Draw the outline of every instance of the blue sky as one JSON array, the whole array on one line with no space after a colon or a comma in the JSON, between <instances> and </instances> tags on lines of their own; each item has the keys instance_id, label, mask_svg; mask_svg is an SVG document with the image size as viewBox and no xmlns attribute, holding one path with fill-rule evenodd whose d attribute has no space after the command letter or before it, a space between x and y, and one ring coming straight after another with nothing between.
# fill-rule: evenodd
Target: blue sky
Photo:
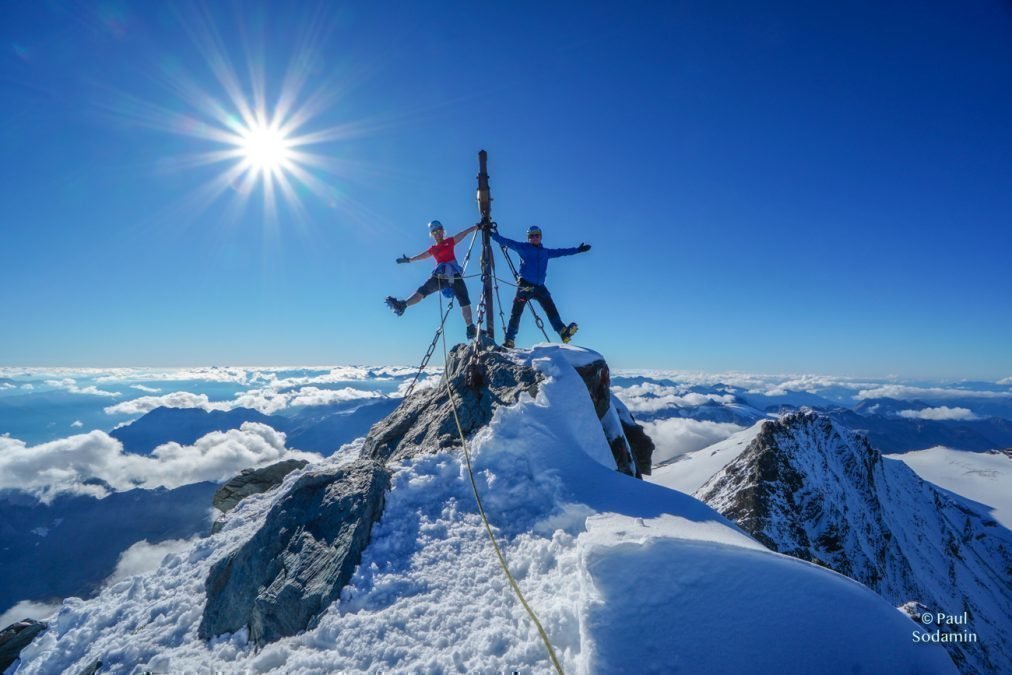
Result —
<instances>
[{"instance_id":1,"label":"blue sky","mask_svg":"<svg viewBox=\"0 0 1012 675\"><path fill-rule=\"evenodd\" d=\"M407 296L429 274L429 263L393 264L427 247L425 223L437 217L454 230L475 222L476 152L489 150L494 216L508 237L539 223L548 246L594 245L590 254L553 261L547 280L566 320L581 323L578 342L603 352L616 367L994 378L1012 375L1012 283L1007 268L1012 239L1012 6L1005 2L851 3L550 3L355 3L78 3L4 2L0 27L0 308L0 365L128 365L410 363L421 358L439 319L435 296L396 319L382 305L383 296ZM235 215L241 189L228 188L199 209L194 197L232 164L189 166L186 159L224 146L180 131L179 115L213 127L215 118L194 101L231 103L207 58L208 34L216 34L246 97L253 98L249 62L262 68L267 109L273 108L288 72L306 79L295 106L326 98L298 132L342 130L310 149L328 161L311 169L317 189L300 188L301 211L282 203L272 218L255 183L244 211ZM464 327L456 316L449 335L462 340ZM537 337L527 319L519 342Z\"/></svg>"}]
</instances>

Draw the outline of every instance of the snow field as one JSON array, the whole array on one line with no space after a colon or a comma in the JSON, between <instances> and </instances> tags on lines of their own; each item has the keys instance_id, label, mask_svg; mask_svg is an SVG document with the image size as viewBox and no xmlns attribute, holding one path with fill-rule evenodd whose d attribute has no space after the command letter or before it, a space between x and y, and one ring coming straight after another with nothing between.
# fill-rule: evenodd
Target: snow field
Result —
<instances>
[{"instance_id":1,"label":"snow field","mask_svg":"<svg viewBox=\"0 0 1012 675\"><path fill-rule=\"evenodd\" d=\"M941 647L911 644L912 622L860 584L815 566L769 552L710 508L680 492L618 474L583 382L569 363L590 358L583 349L539 346L526 356L546 375L536 400L526 397L516 406L498 409L490 425L476 433L470 444L477 486L515 577L543 624L567 673L628 672L857 672L938 673L955 671ZM247 498L231 513L223 531L165 559L158 572L126 579L89 601L67 600L51 627L26 650L20 673L74 672L98 657L113 671L166 670L284 672L551 672L551 664L533 625L509 588L481 525L461 455L443 452L398 465L384 511L350 585L309 631L253 651L243 632L204 643L196 635L205 600L203 584L211 565L253 535L270 506L305 469L289 475L280 490ZM355 452L354 446L324 462L341 462Z\"/></svg>"}]
</instances>

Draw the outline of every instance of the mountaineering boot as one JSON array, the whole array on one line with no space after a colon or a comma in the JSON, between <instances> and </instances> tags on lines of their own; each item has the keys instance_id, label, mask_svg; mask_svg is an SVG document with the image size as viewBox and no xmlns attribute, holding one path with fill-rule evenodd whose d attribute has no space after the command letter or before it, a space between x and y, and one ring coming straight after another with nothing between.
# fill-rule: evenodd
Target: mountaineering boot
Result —
<instances>
[{"instance_id":1,"label":"mountaineering boot","mask_svg":"<svg viewBox=\"0 0 1012 675\"><path fill-rule=\"evenodd\" d=\"M467 326L467 332L466 334L468 339L474 339L477 335L477 328L475 324L471 324Z\"/></svg>"},{"instance_id":2,"label":"mountaineering boot","mask_svg":"<svg viewBox=\"0 0 1012 675\"><path fill-rule=\"evenodd\" d=\"M503 343L503 347L504 347L508 349L514 349L515 347L515 343L514 339L510 338L506 338Z\"/></svg>"},{"instance_id":3,"label":"mountaineering boot","mask_svg":"<svg viewBox=\"0 0 1012 675\"><path fill-rule=\"evenodd\" d=\"M387 305L397 316L401 316L404 312L407 306L406 301L397 299L392 296L388 296L385 301Z\"/></svg>"},{"instance_id":4,"label":"mountaineering boot","mask_svg":"<svg viewBox=\"0 0 1012 675\"><path fill-rule=\"evenodd\" d=\"M565 327L560 332L560 336L563 343L569 343L578 330L578 325L574 322Z\"/></svg>"}]
</instances>

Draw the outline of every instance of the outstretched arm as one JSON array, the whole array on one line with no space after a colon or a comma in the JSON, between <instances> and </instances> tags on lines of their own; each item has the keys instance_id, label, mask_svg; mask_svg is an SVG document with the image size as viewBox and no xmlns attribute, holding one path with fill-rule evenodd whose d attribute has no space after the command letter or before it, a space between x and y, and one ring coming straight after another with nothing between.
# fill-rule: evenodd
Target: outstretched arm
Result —
<instances>
[{"instance_id":1,"label":"outstretched arm","mask_svg":"<svg viewBox=\"0 0 1012 675\"><path fill-rule=\"evenodd\" d=\"M455 244L458 243L468 235L475 231L475 230L479 229L480 225L476 224L454 235L453 238Z\"/></svg>"},{"instance_id":2,"label":"outstretched arm","mask_svg":"<svg viewBox=\"0 0 1012 675\"><path fill-rule=\"evenodd\" d=\"M490 236L493 240L502 245L519 252L526 244L501 236L498 232L491 232Z\"/></svg>"},{"instance_id":3,"label":"outstretched arm","mask_svg":"<svg viewBox=\"0 0 1012 675\"><path fill-rule=\"evenodd\" d=\"M423 252L411 257L404 255L397 259L397 263L407 263L422 260L426 258L431 257L431 253L427 250L423 251Z\"/></svg>"},{"instance_id":4,"label":"outstretched arm","mask_svg":"<svg viewBox=\"0 0 1012 675\"><path fill-rule=\"evenodd\" d=\"M590 250L591 246L585 243L581 243L578 247L569 248L547 249L548 257L552 258L573 255Z\"/></svg>"}]
</instances>

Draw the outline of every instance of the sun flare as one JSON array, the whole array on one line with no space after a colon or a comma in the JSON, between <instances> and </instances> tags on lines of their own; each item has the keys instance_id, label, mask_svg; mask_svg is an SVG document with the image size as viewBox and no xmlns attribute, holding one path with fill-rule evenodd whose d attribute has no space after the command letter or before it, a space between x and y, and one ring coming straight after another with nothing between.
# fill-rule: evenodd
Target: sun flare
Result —
<instances>
[{"instance_id":1,"label":"sun flare","mask_svg":"<svg viewBox=\"0 0 1012 675\"><path fill-rule=\"evenodd\" d=\"M201 80L178 69L165 70L162 83L172 92L169 105L122 93L121 104L108 106L111 113L147 127L189 138L194 143L166 160L164 166L187 170L218 166L219 173L208 172L177 208L186 213L200 213L220 198L228 200L227 220L234 222L242 218L254 194L262 196L264 224L274 227L282 219L308 224L310 217L304 201L315 198L326 207L348 213L356 206L342 186L349 178L347 159L341 156L337 144L362 134L368 125L361 121L333 119L333 106L342 87L331 77L317 77L314 70L327 31L313 32L314 37L300 42L288 56L289 65L280 79L268 79L268 71L261 44L243 37L240 61L222 42L212 19L204 12L179 14L209 70Z\"/></svg>"},{"instance_id":2,"label":"sun flare","mask_svg":"<svg viewBox=\"0 0 1012 675\"><path fill-rule=\"evenodd\" d=\"M263 174L268 173L277 174L286 169L290 168L293 157L290 142L286 135L274 125L269 125L258 122L245 129L241 136L239 146L243 153L243 159L250 170Z\"/></svg>"}]
</instances>

